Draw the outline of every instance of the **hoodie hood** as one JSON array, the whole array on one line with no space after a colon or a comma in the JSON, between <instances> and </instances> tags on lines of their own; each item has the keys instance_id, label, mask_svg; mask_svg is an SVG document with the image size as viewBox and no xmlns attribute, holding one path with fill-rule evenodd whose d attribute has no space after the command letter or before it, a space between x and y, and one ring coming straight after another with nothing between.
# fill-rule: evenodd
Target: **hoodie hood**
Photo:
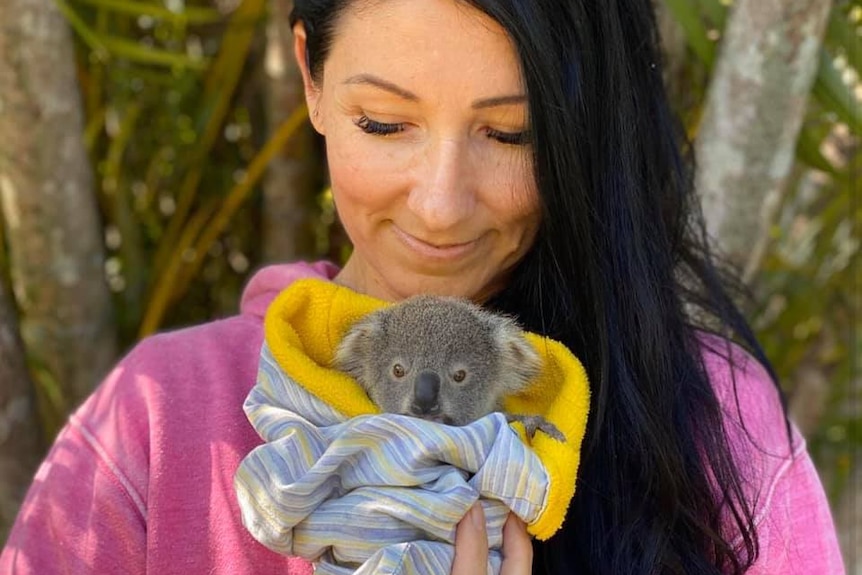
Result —
<instances>
[{"instance_id":1,"label":"hoodie hood","mask_svg":"<svg viewBox=\"0 0 862 575\"><path fill-rule=\"evenodd\" d=\"M340 270L338 266L328 261L301 262L271 265L262 268L253 275L243 292L240 303L240 313L256 316L262 319L265 315L268 307L280 292L299 279L313 278L328 281L332 281Z\"/></svg>"}]
</instances>

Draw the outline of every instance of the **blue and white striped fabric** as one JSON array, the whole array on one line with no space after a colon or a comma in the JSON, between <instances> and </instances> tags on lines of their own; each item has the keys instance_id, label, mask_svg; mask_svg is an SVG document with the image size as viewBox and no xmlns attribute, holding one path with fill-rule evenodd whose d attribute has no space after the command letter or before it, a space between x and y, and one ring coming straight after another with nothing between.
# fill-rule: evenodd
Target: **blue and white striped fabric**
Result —
<instances>
[{"instance_id":1,"label":"blue and white striped fabric","mask_svg":"<svg viewBox=\"0 0 862 575\"><path fill-rule=\"evenodd\" d=\"M406 574L429 575L450 572L454 554L455 526L478 498L486 514L491 554L488 573L499 573L502 527L510 509L529 524L545 510L549 477L538 458L509 426L503 414L491 414L465 427L455 427L394 414L367 415L347 419L285 375L264 343L257 382L243 406L250 422L266 443L252 451L242 462L234 480L244 525L259 542L278 552L312 560L319 574Z\"/></svg>"}]
</instances>

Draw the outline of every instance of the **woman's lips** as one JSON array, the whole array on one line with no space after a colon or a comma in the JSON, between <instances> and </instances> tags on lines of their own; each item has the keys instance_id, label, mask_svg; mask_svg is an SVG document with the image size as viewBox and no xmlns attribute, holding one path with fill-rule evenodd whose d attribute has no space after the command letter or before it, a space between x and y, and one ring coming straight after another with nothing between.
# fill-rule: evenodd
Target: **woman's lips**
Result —
<instances>
[{"instance_id":1,"label":"woman's lips","mask_svg":"<svg viewBox=\"0 0 862 575\"><path fill-rule=\"evenodd\" d=\"M411 250L420 256L429 259L442 261L455 260L463 257L476 247L478 240L474 240L462 243L439 244L429 243L410 234L401 229L397 226L393 226L396 234L403 243Z\"/></svg>"}]
</instances>

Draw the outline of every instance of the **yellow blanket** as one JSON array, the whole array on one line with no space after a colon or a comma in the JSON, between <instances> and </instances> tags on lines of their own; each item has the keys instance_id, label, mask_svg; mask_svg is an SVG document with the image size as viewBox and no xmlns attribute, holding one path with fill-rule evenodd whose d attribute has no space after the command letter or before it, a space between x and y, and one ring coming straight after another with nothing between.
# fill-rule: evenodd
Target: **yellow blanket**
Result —
<instances>
[{"instance_id":1,"label":"yellow blanket","mask_svg":"<svg viewBox=\"0 0 862 575\"><path fill-rule=\"evenodd\" d=\"M352 324L365 315L390 304L358 293L336 284L315 279L303 279L293 283L276 298L268 309L265 320L265 337L274 357L283 371L308 391L347 417L379 413L379 409L371 402L362 388L352 378L330 367L336 347ZM589 389L585 371L581 363L560 343L529 332L527 338L543 360L542 372L525 392L504 399L505 410L513 414L542 415L565 435L566 441L560 442L538 432L532 440L532 447L545 467L550 478L550 489L545 510L527 529L530 533L542 541L550 538L561 526L573 495L589 407ZM522 439L527 440L521 427Z\"/></svg>"}]
</instances>

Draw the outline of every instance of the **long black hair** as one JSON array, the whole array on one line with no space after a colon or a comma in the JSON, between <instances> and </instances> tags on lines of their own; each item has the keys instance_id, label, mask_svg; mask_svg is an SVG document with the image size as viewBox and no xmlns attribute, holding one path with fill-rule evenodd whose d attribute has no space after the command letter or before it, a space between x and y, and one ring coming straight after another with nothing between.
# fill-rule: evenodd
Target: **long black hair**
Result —
<instances>
[{"instance_id":1,"label":"long black hair","mask_svg":"<svg viewBox=\"0 0 862 575\"><path fill-rule=\"evenodd\" d=\"M758 547L752 505L744 498L739 470L728 446L719 403L703 366L701 346L690 314L693 307L751 351L766 367L770 366L747 323L729 295L730 277L713 263L693 186L691 149L668 106L662 80L657 31L651 0L462 0L493 18L507 31L517 51L528 94L535 171L542 204L542 224L534 245L515 270L506 288L487 305L518 317L526 328L562 341L581 359L587 370L593 397L576 492L562 529L547 542L535 542L534 573L695 574L742 573L757 559ZM296 0L291 23L301 20L307 29L308 64L315 79L320 76L338 21L353 0Z\"/></svg>"}]
</instances>

